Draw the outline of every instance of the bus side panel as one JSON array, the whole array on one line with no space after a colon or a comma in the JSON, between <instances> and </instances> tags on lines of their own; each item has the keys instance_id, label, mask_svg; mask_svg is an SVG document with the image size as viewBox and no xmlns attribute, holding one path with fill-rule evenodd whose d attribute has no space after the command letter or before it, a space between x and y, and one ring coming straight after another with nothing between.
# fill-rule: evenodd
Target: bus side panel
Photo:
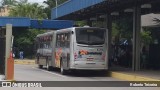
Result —
<instances>
[{"instance_id":1,"label":"bus side panel","mask_svg":"<svg viewBox=\"0 0 160 90\"><path fill-rule=\"evenodd\" d=\"M37 63L38 61L38 65L43 65L42 62L43 64L42 52L43 49L39 48L38 47L37 53L38 59Z\"/></svg>"},{"instance_id":2,"label":"bus side panel","mask_svg":"<svg viewBox=\"0 0 160 90\"><path fill-rule=\"evenodd\" d=\"M60 64L63 63L63 68L67 70L70 68L71 56L73 55L71 55L73 51L71 51L72 45L71 47L72 42L71 44L72 40L72 36L71 38L72 34L71 33L72 29L66 29L65 31L61 32L61 31L56 34L56 43L55 47L56 45L55 50L55 62L54 60L55 64L55 68L56 67L60 68Z\"/></svg>"},{"instance_id":3,"label":"bus side panel","mask_svg":"<svg viewBox=\"0 0 160 90\"><path fill-rule=\"evenodd\" d=\"M107 46L108 42L108 35L107 37L108 33L108 29L106 29L105 38L105 47L106 53L105 57L106 55L105 60L107 70L108 68L109 62L108 49L108 44Z\"/></svg>"},{"instance_id":4,"label":"bus side panel","mask_svg":"<svg viewBox=\"0 0 160 90\"><path fill-rule=\"evenodd\" d=\"M62 60L64 64L63 63L64 69L69 70L70 69L71 55L71 51L72 45L71 47L72 43L71 45L72 40L71 36L73 35L71 33L72 29L67 29L69 30L65 33L65 37L66 41L65 39L65 45L63 49L63 55L62 53L63 57L62 55L63 60Z\"/></svg>"},{"instance_id":5,"label":"bus side panel","mask_svg":"<svg viewBox=\"0 0 160 90\"><path fill-rule=\"evenodd\" d=\"M51 61L51 66L54 67L55 67L55 55L56 47L55 49L56 41L56 32L53 33L52 42L52 48Z\"/></svg>"},{"instance_id":6,"label":"bus side panel","mask_svg":"<svg viewBox=\"0 0 160 90\"><path fill-rule=\"evenodd\" d=\"M39 61L39 65L43 65L44 67L46 64L46 57L45 57L41 55L40 54Z\"/></svg>"},{"instance_id":7,"label":"bus side panel","mask_svg":"<svg viewBox=\"0 0 160 90\"><path fill-rule=\"evenodd\" d=\"M41 65L46 66L48 62L50 67L51 65L51 48L42 48L44 49L40 49L39 60L39 65Z\"/></svg>"},{"instance_id":8,"label":"bus side panel","mask_svg":"<svg viewBox=\"0 0 160 90\"><path fill-rule=\"evenodd\" d=\"M76 42L75 39L75 28L72 28L73 34L71 34L70 49L71 50L70 55L70 64L69 62L70 66L69 68L73 68L74 66L74 46L75 48L74 43Z\"/></svg>"}]
</instances>

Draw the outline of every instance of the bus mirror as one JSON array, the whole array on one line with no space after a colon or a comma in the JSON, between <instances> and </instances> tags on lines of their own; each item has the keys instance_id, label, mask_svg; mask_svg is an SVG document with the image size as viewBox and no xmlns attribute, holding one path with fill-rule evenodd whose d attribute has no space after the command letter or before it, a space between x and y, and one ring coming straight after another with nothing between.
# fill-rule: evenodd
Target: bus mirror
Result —
<instances>
[{"instance_id":1,"label":"bus mirror","mask_svg":"<svg viewBox=\"0 0 160 90\"><path fill-rule=\"evenodd\" d=\"M71 30L71 34L74 34L73 30L72 32Z\"/></svg>"}]
</instances>

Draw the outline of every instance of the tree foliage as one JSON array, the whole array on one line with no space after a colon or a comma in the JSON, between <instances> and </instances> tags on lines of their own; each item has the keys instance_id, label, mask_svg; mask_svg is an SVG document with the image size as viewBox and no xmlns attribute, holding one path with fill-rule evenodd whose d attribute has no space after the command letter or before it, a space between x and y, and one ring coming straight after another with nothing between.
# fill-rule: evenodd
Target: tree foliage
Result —
<instances>
[{"instance_id":1,"label":"tree foliage","mask_svg":"<svg viewBox=\"0 0 160 90\"><path fill-rule=\"evenodd\" d=\"M40 30L33 29L27 30L25 29L21 31L20 30L18 31L19 30L14 30L13 35L14 33L15 39L15 44L18 48L19 46L21 50L22 49L24 45L30 45L34 44L34 40L36 36L37 35L41 33L44 33L44 31Z\"/></svg>"},{"instance_id":2,"label":"tree foliage","mask_svg":"<svg viewBox=\"0 0 160 90\"><path fill-rule=\"evenodd\" d=\"M8 6L12 5L16 5L18 2L15 0L1 0L2 6L8 5Z\"/></svg>"},{"instance_id":3,"label":"tree foliage","mask_svg":"<svg viewBox=\"0 0 160 90\"><path fill-rule=\"evenodd\" d=\"M42 19L47 18L46 12L45 14L44 11L44 7L39 5L38 3L32 3L34 4L28 3L19 3L19 4L11 8L9 15L9 16L16 17L28 17L34 19Z\"/></svg>"},{"instance_id":4,"label":"tree foliage","mask_svg":"<svg viewBox=\"0 0 160 90\"><path fill-rule=\"evenodd\" d=\"M118 42L122 39L126 39L130 42L128 43L131 44L131 40L133 37L133 33L132 35L133 31L133 19L130 19L132 18L128 16L128 17L118 19L115 21L113 21L112 28L112 34L113 42L116 43L120 43Z\"/></svg>"},{"instance_id":5,"label":"tree foliage","mask_svg":"<svg viewBox=\"0 0 160 90\"><path fill-rule=\"evenodd\" d=\"M115 31L119 31L117 33L121 38L125 38L129 39L132 38L133 26L133 19L132 21L131 17L124 17L126 18L122 18L118 20L115 22L114 21L115 25L115 28L112 28L117 30Z\"/></svg>"},{"instance_id":6,"label":"tree foliage","mask_svg":"<svg viewBox=\"0 0 160 90\"><path fill-rule=\"evenodd\" d=\"M76 21L76 25L80 27L82 27L88 24L86 23L88 22L82 21Z\"/></svg>"},{"instance_id":7,"label":"tree foliage","mask_svg":"<svg viewBox=\"0 0 160 90\"><path fill-rule=\"evenodd\" d=\"M125 38L131 40L129 39L133 38L133 22L131 18L132 17L124 17L126 18L122 18L118 20L113 22L112 27L112 31L113 29L112 34L112 38L113 36L116 40L114 41L118 42L121 38ZM144 29L140 34L141 34L141 45L143 43L145 45L149 45L152 41L151 33L149 29L145 28Z\"/></svg>"},{"instance_id":8,"label":"tree foliage","mask_svg":"<svg viewBox=\"0 0 160 90\"><path fill-rule=\"evenodd\" d=\"M14 47L16 47L16 50L15 50L18 55L19 50L20 51L24 51L25 55L25 57L31 57L34 53L33 54L34 48L34 40L37 35L41 33L42 33L46 32L42 30L31 29L27 30L26 28L22 29L24 28L20 29L22 30L16 29L13 30L13 35L15 36L14 41Z\"/></svg>"},{"instance_id":9,"label":"tree foliage","mask_svg":"<svg viewBox=\"0 0 160 90\"><path fill-rule=\"evenodd\" d=\"M141 32L141 42L145 45L149 45L152 41L151 32L149 30L145 30Z\"/></svg>"},{"instance_id":10,"label":"tree foliage","mask_svg":"<svg viewBox=\"0 0 160 90\"><path fill-rule=\"evenodd\" d=\"M16 50L13 52L16 52L16 56L18 56L18 52L21 50L25 51L24 52L25 57L32 56L33 54L34 40L37 35L41 33L44 33L45 31L33 29L29 29L29 30L26 28L15 28L17 29L13 29L13 34L15 38L14 39L14 47L16 47ZM27 0L20 0L20 2L16 5L12 7L11 8L10 13L9 11L9 16L14 17L27 17L33 19L46 19L47 17L46 13L44 13L44 7L39 5L38 3L28 3Z\"/></svg>"}]
</instances>

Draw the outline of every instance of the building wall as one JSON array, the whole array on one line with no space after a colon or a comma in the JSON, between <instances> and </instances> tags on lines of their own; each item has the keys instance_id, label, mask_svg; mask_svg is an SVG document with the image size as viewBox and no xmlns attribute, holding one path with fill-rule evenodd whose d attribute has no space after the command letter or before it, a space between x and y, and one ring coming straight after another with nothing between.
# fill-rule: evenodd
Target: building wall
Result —
<instances>
[{"instance_id":1,"label":"building wall","mask_svg":"<svg viewBox=\"0 0 160 90\"><path fill-rule=\"evenodd\" d=\"M4 7L0 7L0 16L8 16L9 14L10 9L9 6L2 6Z\"/></svg>"},{"instance_id":2,"label":"building wall","mask_svg":"<svg viewBox=\"0 0 160 90\"><path fill-rule=\"evenodd\" d=\"M156 20L160 20L160 14L155 14L151 13L151 14L142 15L141 18L141 23L142 27L159 27L160 26L158 22L156 22Z\"/></svg>"}]
</instances>

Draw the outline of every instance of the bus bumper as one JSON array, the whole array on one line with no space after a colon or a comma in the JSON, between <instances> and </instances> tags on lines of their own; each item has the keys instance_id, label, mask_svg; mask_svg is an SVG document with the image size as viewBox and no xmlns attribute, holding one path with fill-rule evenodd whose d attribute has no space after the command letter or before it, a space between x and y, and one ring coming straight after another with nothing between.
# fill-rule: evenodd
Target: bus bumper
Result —
<instances>
[{"instance_id":1,"label":"bus bumper","mask_svg":"<svg viewBox=\"0 0 160 90\"><path fill-rule=\"evenodd\" d=\"M104 63L106 62L92 62L86 61L88 62L84 61L85 62L80 61L76 61L74 64L74 65L71 66L70 69L74 69L83 70L107 70L108 69L108 65L106 64Z\"/></svg>"}]
</instances>

